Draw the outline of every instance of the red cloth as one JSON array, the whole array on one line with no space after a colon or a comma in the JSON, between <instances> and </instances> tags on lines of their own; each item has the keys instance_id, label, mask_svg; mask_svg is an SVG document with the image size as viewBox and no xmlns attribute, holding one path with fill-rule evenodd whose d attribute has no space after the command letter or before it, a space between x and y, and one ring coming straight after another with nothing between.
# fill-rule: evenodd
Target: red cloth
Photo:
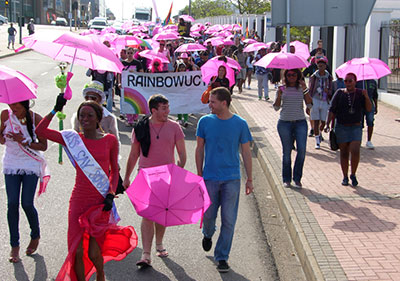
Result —
<instances>
[{"instance_id":1,"label":"red cloth","mask_svg":"<svg viewBox=\"0 0 400 281\"><path fill-rule=\"evenodd\" d=\"M133 250L137 245L137 236L132 226L125 227L121 227L109 221L110 212L102 212L104 198L91 183L81 169L76 165L76 171L75 185L72 192L69 205L68 228L68 255L58 275L56 280L76 280L74 269L75 252L81 240L83 239L85 273L87 281L96 270L87 255L89 236L95 237L97 242L102 250L102 254L104 259L104 263L110 260L121 260ZM81 133L80 135L87 149L109 177L110 181L110 190L115 190L118 182L118 141L114 135L108 134L102 138L97 140L87 139ZM44 117L35 130L37 135L55 142L65 145L65 143L60 132L48 128L50 120Z\"/></svg>"}]
</instances>

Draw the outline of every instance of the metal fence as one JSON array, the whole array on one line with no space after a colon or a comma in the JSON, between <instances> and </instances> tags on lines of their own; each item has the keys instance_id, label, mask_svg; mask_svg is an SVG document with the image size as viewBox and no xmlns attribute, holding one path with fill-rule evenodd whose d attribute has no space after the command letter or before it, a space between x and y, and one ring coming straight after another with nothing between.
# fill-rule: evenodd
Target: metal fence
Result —
<instances>
[{"instance_id":1,"label":"metal fence","mask_svg":"<svg viewBox=\"0 0 400 281\"><path fill-rule=\"evenodd\" d=\"M393 73L387 77L387 87L389 91L393 91L399 93L400 93L400 20L396 20L391 22L388 27L389 29L389 44L388 65Z\"/></svg>"}]
</instances>

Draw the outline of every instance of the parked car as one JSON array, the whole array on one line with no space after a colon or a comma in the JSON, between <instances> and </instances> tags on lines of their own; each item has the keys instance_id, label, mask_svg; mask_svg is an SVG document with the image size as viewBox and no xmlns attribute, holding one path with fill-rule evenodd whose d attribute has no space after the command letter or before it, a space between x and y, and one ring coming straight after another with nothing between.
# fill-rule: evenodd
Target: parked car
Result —
<instances>
[{"instance_id":1,"label":"parked car","mask_svg":"<svg viewBox=\"0 0 400 281\"><path fill-rule=\"evenodd\" d=\"M68 23L66 19L62 17L57 17L56 20L56 25L59 26L68 26Z\"/></svg>"},{"instance_id":2,"label":"parked car","mask_svg":"<svg viewBox=\"0 0 400 281\"><path fill-rule=\"evenodd\" d=\"M102 30L108 26L108 24L106 20L94 20L91 25L90 28L91 29Z\"/></svg>"},{"instance_id":3,"label":"parked car","mask_svg":"<svg viewBox=\"0 0 400 281\"><path fill-rule=\"evenodd\" d=\"M0 15L0 25L7 24L8 22L8 18L4 16Z\"/></svg>"}]
</instances>

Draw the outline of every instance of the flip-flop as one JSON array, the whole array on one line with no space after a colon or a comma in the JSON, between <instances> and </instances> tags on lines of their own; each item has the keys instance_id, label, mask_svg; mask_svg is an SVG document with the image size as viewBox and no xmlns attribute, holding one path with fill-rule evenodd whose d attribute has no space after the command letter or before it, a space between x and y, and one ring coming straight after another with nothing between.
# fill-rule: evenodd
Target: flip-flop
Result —
<instances>
[{"instance_id":1,"label":"flip-flop","mask_svg":"<svg viewBox=\"0 0 400 281\"><path fill-rule=\"evenodd\" d=\"M31 256L32 255L36 252L37 248L27 248L26 250L26 254L27 256Z\"/></svg>"},{"instance_id":2,"label":"flip-flop","mask_svg":"<svg viewBox=\"0 0 400 281\"><path fill-rule=\"evenodd\" d=\"M151 260L149 259L143 259L145 258L142 259L137 262L136 263L137 266L141 268L144 268L151 267Z\"/></svg>"},{"instance_id":3,"label":"flip-flop","mask_svg":"<svg viewBox=\"0 0 400 281\"><path fill-rule=\"evenodd\" d=\"M27 256L29 256L33 255L36 251L39 245L40 238L35 238L37 239L32 239L29 244L27 248L25 253L26 253ZM35 245L37 247L32 247L31 245Z\"/></svg>"},{"instance_id":4,"label":"flip-flop","mask_svg":"<svg viewBox=\"0 0 400 281\"><path fill-rule=\"evenodd\" d=\"M18 257L14 257L10 256L9 258L9 262L12 263L16 263L20 262L21 259Z\"/></svg>"},{"instance_id":5,"label":"flip-flop","mask_svg":"<svg viewBox=\"0 0 400 281\"><path fill-rule=\"evenodd\" d=\"M162 250L156 249L157 252L156 255L161 258L165 258L169 256L169 254L166 249L160 249Z\"/></svg>"}]
</instances>

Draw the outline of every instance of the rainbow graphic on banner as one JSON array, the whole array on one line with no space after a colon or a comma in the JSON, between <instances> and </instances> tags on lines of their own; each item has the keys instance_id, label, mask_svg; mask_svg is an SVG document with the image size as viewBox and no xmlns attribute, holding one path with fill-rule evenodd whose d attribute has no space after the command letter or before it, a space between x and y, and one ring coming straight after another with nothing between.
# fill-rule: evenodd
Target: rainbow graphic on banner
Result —
<instances>
[{"instance_id":1,"label":"rainbow graphic on banner","mask_svg":"<svg viewBox=\"0 0 400 281\"><path fill-rule=\"evenodd\" d=\"M124 88L124 101L127 103L135 110L136 114L150 114L150 113L146 99L137 91L133 89L129 88Z\"/></svg>"}]
</instances>

